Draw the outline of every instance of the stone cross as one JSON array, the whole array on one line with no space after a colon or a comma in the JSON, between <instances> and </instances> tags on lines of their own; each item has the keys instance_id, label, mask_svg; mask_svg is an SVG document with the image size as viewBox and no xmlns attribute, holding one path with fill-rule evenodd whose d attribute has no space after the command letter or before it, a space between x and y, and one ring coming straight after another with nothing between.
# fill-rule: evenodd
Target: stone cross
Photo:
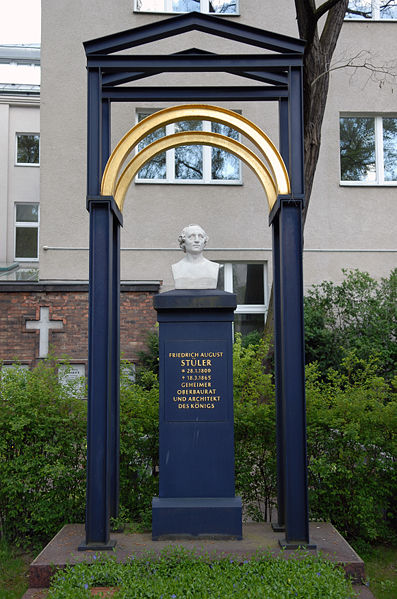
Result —
<instances>
[{"instance_id":1,"label":"stone cross","mask_svg":"<svg viewBox=\"0 0 397 599\"><path fill-rule=\"evenodd\" d=\"M40 321L26 321L26 330L39 330L39 358L43 358L47 357L48 353L49 339L49 330L52 329L58 330L63 329L63 322L61 321L49 320L49 307L40 307Z\"/></svg>"}]
</instances>

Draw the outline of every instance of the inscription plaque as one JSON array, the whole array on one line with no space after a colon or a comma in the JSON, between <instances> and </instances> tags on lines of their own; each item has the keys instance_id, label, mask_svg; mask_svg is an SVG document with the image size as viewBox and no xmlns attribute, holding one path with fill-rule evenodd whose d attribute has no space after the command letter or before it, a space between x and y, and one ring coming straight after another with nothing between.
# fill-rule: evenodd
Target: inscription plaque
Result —
<instances>
[{"instance_id":1,"label":"inscription plaque","mask_svg":"<svg viewBox=\"0 0 397 599\"><path fill-rule=\"evenodd\" d=\"M197 340L169 341L164 344L165 386L164 418L168 421L224 421L227 417L227 403L228 385L226 351L226 344L224 340Z\"/></svg>"}]
</instances>

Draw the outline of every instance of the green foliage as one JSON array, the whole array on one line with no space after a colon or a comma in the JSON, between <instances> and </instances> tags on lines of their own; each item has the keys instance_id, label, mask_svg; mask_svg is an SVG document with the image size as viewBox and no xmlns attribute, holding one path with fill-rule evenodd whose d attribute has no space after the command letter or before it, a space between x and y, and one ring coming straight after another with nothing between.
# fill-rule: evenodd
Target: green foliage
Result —
<instances>
[{"instance_id":1,"label":"green foliage","mask_svg":"<svg viewBox=\"0 0 397 599\"><path fill-rule=\"evenodd\" d=\"M212 599L219 598L226 599L230 598L275 599L291 597L305 599L324 597L331 599L347 599L353 596L351 583L345 578L343 570L323 558L298 554L299 559L286 560L281 557L275 558L265 554L259 555L251 560L245 560L242 564L229 557L211 560L209 556L190 551L182 547L164 549L159 556L148 554L139 559L132 558L127 564L118 564L114 558L104 557L98 558L91 564L81 563L57 572L53 578L49 592L49 599L84 599L90 597L89 589L94 586L115 586L118 590L113 597L121 599L170 598Z\"/></svg>"},{"instance_id":2,"label":"green foliage","mask_svg":"<svg viewBox=\"0 0 397 599\"><path fill-rule=\"evenodd\" d=\"M137 383L147 388L150 388L150 376L148 380L148 373L153 373L157 377L159 373L159 342L158 329L148 332L146 339L146 349L138 352L138 355L140 364L137 370ZM152 381L153 377L151 377Z\"/></svg>"},{"instance_id":3,"label":"green foliage","mask_svg":"<svg viewBox=\"0 0 397 599\"><path fill-rule=\"evenodd\" d=\"M149 389L144 389L138 385L132 384L122 373L120 389L120 501L121 509L124 510L126 520L133 521L141 521L150 527L151 517L151 503L152 497L158 495L158 408L159 394L158 383L153 383Z\"/></svg>"},{"instance_id":4,"label":"green foliage","mask_svg":"<svg viewBox=\"0 0 397 599\"><path fill-rule=\"evenodd\" d=\"M343 359L338 370L330 369L325 376L317 364L307 366L308 467L311 519L330 520L347 538L370 542L393 541L397 523L394 508L397 477L396 443L397 411L396 391L379 373L379 357L365 360L354 350ZM78 396L77 388L59 385L56 368L49 359L31 372L24 370L5 372L0 381L0 503L1 535L20 545L45 543L67 522L83 521L85 500L86 405ZM237 336L234 351L235 457L236 491L242 496L246 515L256 520L269 520L276 495L275 405L272 378L262 370L267 348L263 340L243 348L241 337ZM120 520L139 522L142 527L150 528L151 497L158 495L158 381L154 374L145 387L132 383L128 376L128 368L121 367L120 477Z\"/></svg>"},{"instance_id":5,"label":"green foliage","mask_svg":"<svg viewBox=\"0 0 397 599\"><path fill-rule=\"evenodd\" d=\"M365 570L369 584L370 589L378 599L395 599L397 596L397 547L377 546L364 546L353 546L365 562Z\"/></svg>"},{"instance_id":6,"label":"green foliage","mask_svg":"<svg viewBox=\"0 0 397 599\"><path fill-rule=\"evenodd\" d=\"M352 354L343 360L340 372L330 371L326 381L322 381L317 365L308 366L306 379L307 408L310 512L312 519L331 520L340 532L349 538L370 541L394 539L396 522L395 503L397 484L396 438L397 426L397 404L396 397L384 380L376 374L377 366L375 361L367 363Z\"/></svg>"},{"instance_id":7,"label":"green foliage","mask_svg":"<svg viewBox=\"0 0 397 599\"><path fill-rule=\"evenodd\" d=\"M237 493L242 497L246 515L258 521L271 519L271 512L276 494L275 414L274 391L271 375L265 373L262 365L268 348L262 339L255 345L243 346L241 335L236 335L233 351L234 385L235 454L235 473Z\"/></svg>"},{"instance_id":8,"label":"green foliage","mask_svg":"<svg viewBox=\"0 0 397 599\"><path fill-rule=\"evenodd\" d=\"M20 599L27 589L27 580L26 571L28 563L32 560L33 556L29 554L25 554L21 555L16 553L15 549L8 546L3 538L0 542L0 599Z\"/></svg>"},{"instance_id":9,"label":"green foliage","mask_svg":"<svg viewBox=\"0 0 397 599\"><path fill-rule=\"evenodd\" d=\"M37 544L41 544L54 534L62 524L72 521L82 521L84 517L85 445L85 403L58 382L56 371L49 360L42 362L33 372L20 369L2 372L0 384L0 513L1 535L13 540L18 546L33 540Z\"/></svg>"},{"instance_id":10,"label":"green foliage","mask_svg":"<svg viewBox=\"0 0 397 599\"><path fill-rule=\"evenodd\" d=\"M396 374L397 354L397 268L387 278L376 281L366 273L356 270L344 272L345 277L341 284L325 281L311 289L305 298L305 341L306 363L318 362L322 375L330 368L338 369L346 353L353 349L359 358L368 361L371 356L378 355L378 373L391 380Z\"/></svg>"}]
</instances>

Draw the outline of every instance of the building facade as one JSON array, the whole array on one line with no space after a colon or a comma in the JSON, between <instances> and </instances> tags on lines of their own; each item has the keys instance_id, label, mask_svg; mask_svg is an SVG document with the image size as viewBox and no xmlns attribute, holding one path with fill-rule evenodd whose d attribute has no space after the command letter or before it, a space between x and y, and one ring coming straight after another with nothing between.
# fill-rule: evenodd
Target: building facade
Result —
<instances>
[{"instance_id":1,"label":"building facade","mask_svg":"<svg viewBox=\"0 0 397 599\"><path fill-rule=\"evenodd\" d=\"M1 229L0 240L0 254L1 272L5 275L17 269L19 279L33 277L38 266L39 253L40 199L40 47L35 45L15 46L0 46L0 225Z\"/></svg>"},{"instance_id":2,"label":"building facade","mask_svg":"<svg viewBox=\"0 0 397 599\"><path fill-rule=\"evenodd\" d=\"M321 150L305 230L304 277L305 289L325 279L341 281L343 268L365 270L376 278L387 276L396 265L397 183L397 106L396 102L397 2L380 3L376 0L352 0L331 66L330 89L323 126ZM298 37L293 1L281 0L277 4L255 0L120 0L116 3L88 0L73 6L63 0L42 0L40 171L39 267L41 283L83 282L88 280L88 214L85 206L86 184L86 59L82 42L155 22L181 12L197 10L239 23ZM267 203L257 178L241 163L220 151L199 147L172 149L143 169L130 187L125 203L121 247L121 277L123 281L161 285L164 292L172 287L171 265L181 258L177 238L183 226L198 222L209 235L207 257L222 264L219 286L238 295L236 329L244 333L263 326L272 278L271 231L268 225ZM198 32L192 32L139 47L133 52L166 54L194 48L219 53L251 52L250 47ZM112 149L129 129L147 114L167 106L143 101L136 104L112 104ZM258 102L218 104L237 111L256 123L278 144L278 105ZM156 75L144 83L158 86L177 85L236 84L235 76L204 73L199 78L185 74ZM184 122L159 130L154 137L197 127L236 137L234 130L208 123ZM25 222L13 217L12 227L22 229ZM4 254L7 261L19 261L12 253Z\"/></svg>"}]
</instances>

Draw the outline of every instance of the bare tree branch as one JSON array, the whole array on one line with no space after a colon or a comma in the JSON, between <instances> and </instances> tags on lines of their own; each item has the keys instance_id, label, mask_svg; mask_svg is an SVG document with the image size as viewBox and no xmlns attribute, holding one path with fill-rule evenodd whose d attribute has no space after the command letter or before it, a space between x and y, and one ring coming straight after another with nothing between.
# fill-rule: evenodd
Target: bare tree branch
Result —
<instances>
[{"instance_id":1,"label":"bare tree branch","mask_svg":"<svg viewBox=\"0 0 397 599\"><path fill-rule=\"evenodd\" d=\"M314 15L317 22L326 12L328 12L335 5L339 3L342 0L328 0L325 2L316 9Z\"/></svg>"},{"instance_id":2,"label":"bare tree branch","mask_svg":"<svg viewBox=\"0 0 397 599\"><path fill-rule=\"evenodd\" d=\"M364 69L371 72L371 79L379 83L386 83L388 80L391 84L396 80L397 74L397 66L395 61L391 63L376 64L371 60L374 58L368 50L360 50L357 54L349 59L344 59L341 61L337 61L329 68L328 73L338 70L345 69L353 69L355 74L358 69ZM325 73L321 73L313 80L312 85L316 84L316 81L325 75Z\"/></svg>"}]
</instances>

